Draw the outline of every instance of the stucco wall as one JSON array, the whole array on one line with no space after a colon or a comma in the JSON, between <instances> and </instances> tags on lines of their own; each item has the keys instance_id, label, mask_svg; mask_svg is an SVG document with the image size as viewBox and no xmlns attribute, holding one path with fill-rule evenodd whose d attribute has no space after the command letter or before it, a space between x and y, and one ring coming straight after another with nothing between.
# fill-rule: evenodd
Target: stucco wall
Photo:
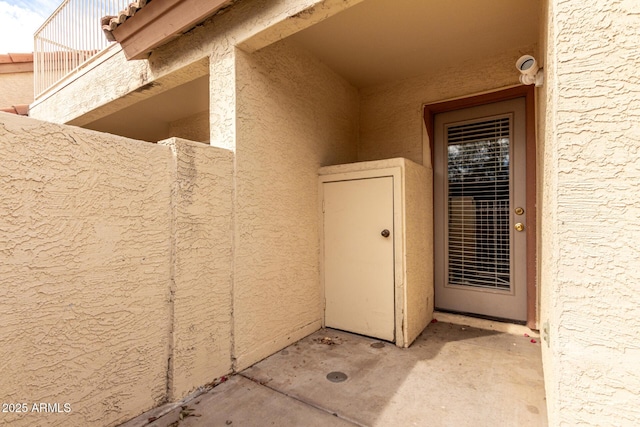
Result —
<instances>
[{"instance_id":1,"label":"stucco wall","mask_svg":"<svg viewBox=\"0 0 640 427\"><path fill-rule=\"evenodd\" d=\"M231 316L232 216L233 152L178 138L172 138L160 143L170 146L174 154L173 209L172 235L174 235L171 292L173 301L172 328L172 351L167 400L172 401L180 399L195 389L231 371Z\"/></svg>"},{"instance_id":2,"label":"stucco wall","mask_svg":"<svg viewBox=\"0 0 640 427\"><path fill-rule=\"evenodd\" d=\"M557 366L550 351L548 331L551 302L556 296L552 278L554 274L555 264L554 260L557 255L554 236L557 232L556 200L557 192L557 182L553 179L555 175L554 170L555 145L553 132L555 120L554 116L555 66L553 59L555 48L552 37L553 27L552 9L548 0L544 0L541 5L540 22L540 56L544 71L545 85L536 90L537 134L537 194L538 238L537 243L538 255L539 321L548 418L557 422L558 416L557 404L552 403L558 401L558 391Z\"/></svg>"},{"instance_id":3,"label":"stucco wall","mask_svg":"<svg viewBox=\"0 0 640 427\"><path fill-rule=\"evenodd\" d=\"M168 148L70 127L65 127L0 113L0 139L2 158L0 170L3 192L0 204L1 287L0 358L3 364L0 392L3 402L26 403L30 406L35 402L71 404L70 414L2 414L0 422L15 425L114 425L160 403L165 398L169 337L170 225L170 172L171 154Z\"/></svg>"},{"instance_id":4,"label":"stucco wall","mask_svg":"<svg viewBox=\"0 0 640 427\"><path fill-rule=\"evenodd\" d=\"M405 327L405 343L412 343L433 318L434 300L433 243L433 195L432 169L409 161L404 161L405 232L405 265L407 282L404 287L406 294L405 299L407 318L407 323Z\"/></svg>"},{"instance_id":5,"label":"stucco wall","mask_svg":"<svg viewBox=\"0 0 640 427\"><path fill-rule=\"evenodd\" d=\"M233 70L232 62L225 62L236 45L241 45L243 50L251 52L283 38L298 30L350 7L363 0L254 0L237 2L233 7L221 14L217 15L165 45L155 49L148 61L127 61L118 44L113 44L102 55L102 59L94 63L91 69L75 74L49 94L37 100L31 110L32 117L59 123L67 123L81 126L113 113L148 98L207 74L210 56L213 67L231 65L226 71ZM219 74L212 74L211 93L225 93L234 92L233 75L223 71L218 67ZM233 125L233 119L225 114L220 115L212 104L212 131ZM221 119L222 123L216 123L216 115ZM99 92L92 89L100 86ZM224 110L224 105L217 105Z\"/></svg>"},{"instance_id":6,"label":"stucco wall","mask_svg":"<svg viewBox=\"0 0 640 427\"><path fill-rule=\"evenodd\" d=\"M6 74L0 73L0 107L8 107L19 104L30 104L34 100L33 77L33 72L22 72L20 73L8 73Z\"/></svg>"},{"instance_id":7,"label":"stucco wall","mask_svg":"<svg viewBox=\"0 0 640 427\"><path fill-rule=\"evenodd\" d=\"M637 196L640 192L640 158L637 153L640 136L640 87L637 70L640 65L637 36L640 32L640 19L637 2L624 0L588 2L573 0L549 0L549 28L545 70L547 107L544 158L544 190L542 250L543 324L548 322L550 335L543 345L545 378L550 425L638 425L640 421L640 318L640 270L636 267L640 256L640 206Z\"/></svg>"},{"instance_id":8,"label":"stucco wall","mask_svg":"<svg viewBox=\"0 0 640 427\"><path fill-rule=\"evenodd\" d=\"M423 165L423 142L424 130L423 105L473 95L519 84L518 75L515 71L515 62L520 55L535 51L536 46L530 46L511 52L504 52L480 62L476 61L471 64L461 64L454 68L439 69L431 75L425 75L390 83L361 89L361 125L358 147L358 160L362 161L396 157L403 157Z\"/></svg>"},{"instance_id":9,"label":"stucco wall","mask_svg":"<svg viewBox=\"0 0 640 427\"><path fill-rule=\"evenodd\" d=\"M199 142L208 142L210 137L209 124L209 111L204 111L169 123L169 134L176 137Z\"/></svg>"},{"instance_id":10,"label":"stucco wall","mask_svg":"<svg viewBox=\"0 0 640 427\"><path fill-rule=\"evenodd\" d=\"M237 51L236 73L237 77L236 194L235 212L234 315L235 356L238 369L246 367L320 327L322 318L321 293L319 282L318 200L317 171L320 166L354 161L357 135L358 98L356 90L317 60L288 42L280 42L253 54Z\"/></svg>"},{"instance_id":11,"label":"stucco wall","mask_svg":"<svg viewBox=\"0 0 640 427\"><path fill-rule=\"evenodd\" d=\"M3 291L0 295L0 359L4 361L0 392L4 403L26 403L30 412L33 403L70 404L70 414L2 414L0 424L23 425L105 426L119 424L165 401L178 399L231 370L231 266L232 152L175 138L160 145L0 113L0 180L3 190L0 208L3 225L0 229L0 286Z\"/></svg>"}]
</instances>

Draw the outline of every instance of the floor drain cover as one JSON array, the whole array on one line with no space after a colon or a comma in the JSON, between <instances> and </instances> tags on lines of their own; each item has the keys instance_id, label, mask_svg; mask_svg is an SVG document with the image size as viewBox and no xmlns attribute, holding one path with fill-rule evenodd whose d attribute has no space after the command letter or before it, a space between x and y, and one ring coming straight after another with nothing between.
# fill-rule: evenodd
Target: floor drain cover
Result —
<instances>
[{"instance_id":1,"label":"floor drain cover","mask_svg":"<svg viewBox=\"0 0 640 427\"><path fill-rule=\"evenodd\" d=\"M373 348L382 348L384 347L384 343L380 342L375 342L370 345Z\"/></svg>"},{"instance_id":2,"label":"floor drain cover","mask_svg":"<svg viewBox=\"0 0 640 427\"><path fill-rule=\"evenodd\" d=\"M334 371L335 372L331 372L325 377L330 381L336 383L342 382L346 380L348 378L346 374L342 372Z\"/></svg>"}]
</instances>

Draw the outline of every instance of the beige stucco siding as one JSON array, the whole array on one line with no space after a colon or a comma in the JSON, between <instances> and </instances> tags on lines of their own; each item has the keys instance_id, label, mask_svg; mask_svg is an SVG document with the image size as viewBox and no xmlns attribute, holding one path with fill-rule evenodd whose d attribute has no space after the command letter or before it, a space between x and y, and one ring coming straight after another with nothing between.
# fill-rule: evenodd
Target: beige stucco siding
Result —
<instances>
[{"instance_id":1,"label":"beige stucco siding","mask_svg":"<svg viewBox=\"0 0 640 427\"><path fill-rule=\"evenodd\" d=\"M2 422L26 426L51 424L63 421L68 426L109 425L123 421L160 403L164 399L169 343L170 220L170 172L171 152L168 148L70 127L65 127L0 113L0 176L3 192L0 202L0 253L1 314L0 357L3 365L0 392L4 402L58 402L71 404L71 414L3 414Z\"/></svg>"},{"instance_id":2,"label":"beige stucco siding","mask_svg":"<svg viewBox=\"0 0 640 427\"><path fill-rule=\"evenodd\" d=\"M0 164L0 180L5 191L0 206L4 226L0 230L0 285L3 290L0 307L4 317L0 329L0 356L5 362L0 391L6 402L28 403L69 403L71 414L3 416L2 421L15 425L47 425L64 420L64 425L97 426L118 424L166 401L178 400L203 385L231 371L231 280L233 152L200 143L174 138L159 145L0 113L0 138L3 160Z\"/></svg>"},{"instance_id":3,"label":"beige stucco siding","mask_svg":"<svg viewBox=\"0 0 640 427\"><path fill-rule=\"evenodd\" d=\"M555 112L553 100L556 89L555 80L555 47L552 41L553 35L553 8L549 1L545 0L541 6L540 39L547 42L541 45L541 55L544 67L545 86L536 90L537 118L537 158L538 173L537 177L538 229L538 267L539 307L539 320L548 417L550 421L558 419L558 405L554 403L559 400L559 389L557 364L550 350L549 333L549 325L557 322L555 315L552 323L550 318L553 300L557 297L557 287L553 286L557 253L557 234L559 225L557 219L557 182L555 175L556 166L554 146L557 145L554 134Z\"/></svg>"},{"instance_id":4,"label":"beige stucco siding","mask_svg":"<svg viewBox=\"0 0 640 427\"><path fill-rule=\"evenodd\" d=\"M204 142L209 142L210 135L209 126L209 111L204 111L169 123L169 135L193 141Z\"/></svg>"},{"instance_id":5,"label":"beige stucco siding","mask_svg":"<svg viewBox=\"0 0 640 427\"><path fill-rule=\"evenodd\" d=\"M409 161L404 161L404 189L405 211L404 229L406 282L404 286L406 294L404 299L407 322L404 326L404 339L405 345L414 341L433 318L434 300L433 241L433 195L432 169Z\"/></svg>"},{"instance_id":6,"label":"beige stucco siding","mask_svg":"<svg viewBox=\"0 0 640 427\"><path fill-rule=\"evenodd\" d=\"M172 233L174 237L173 256L172 293L174 305L172 328L173 347L172 362L169 374L169 400L178 400L197 388L231 371L231 300L232 182L233 152L190 141L173 138L162 142L171 147L175 155L175 180L173 184L173 216Z\"/></svg>"},{"instance_id":7,"label":"beige stucco siding","mask_svg":"<svg viewBox=\"0 0 640 427\"><path fill-rule=\"evenodd\" d=\"M550 0L550 8L545 90L548 108L545 143L542 283L544 294L543 324L548 322L550 335L543 348L545 379L547 385L550 425L638 425L640 421L640 347L637 337L640 333L640 272L638 268L640 232L640 158L637 151L640 138L640 96L638 41L640 22L637 1L590 2Z\"/></svg>"},{"instance_id":8,"label":"beige stucco siding","mask_svg":"<svg viewBox=\"0 0 640 427\"><path fill-rule=\"evenodd\" d=\"M234 320L235 354L238 369L246 367L320 327L322 318L321 291L319 281L319 240L317 171L320 166L355 161L355 144L357 137L358 99L356 90L314 58L290 43L277 43L251 55L237 51L237 121L234 288Z\"/></svg>"},{"instance_id":9,"label":"beige stucco siding","mask_svg":"<svg viewBox=\"0 0 640 427\"><path fill-rule=\"evenodd\" d=\"M6 74L0 73L0 107L8 107L19 104L30 104L34 100L33 77L33 72L22 72L20 73L8 73Z\"/></svg>"},{"instance_id":10,"label":"beige stucco siding","mask_svg":"<svg viewBox=\"0 0 640 427\"><path fill-rule=\"evenodd\" d=\"M423 105L458 98L466 97L519 84L515 62L521 54L535 52L535 46L529 46L512 52L502 52L493 57L489 57L482 61L475 61L471 64L461 64L454 68L440 69L431 74L361 89L361 120L360 137L358 145L358 161L364 161L395 157L404 157L423 165L423 144L424 130Z\"/></svg>"},{"instance_id":11,"label":"beige stucco siding","mask_svg":"<svg viewBox=\"0 0 640 427\"><path fill-rule=\"evenodd\" d=\"M239 1L230 8L165 45L155 49L149 60L127 61L119 45L114 44L89 68L71 77L53 91L39 98L32 107L31 113L33 117L58 123L68 123L81 126L153 96L207 74L209 56L214 64L229 57L236 45L242 45L242 49L249 51L263 47L358 3L363 0L255 0L249 2ZM232 76L225 72L234 69L223 67L226 71L221 73L218 79L212 79L211 94L233 92ZM212 128L215 129L216 108L212 105ZM223 123L229 118L223 115Z\"/></svg>"}]
</instances>

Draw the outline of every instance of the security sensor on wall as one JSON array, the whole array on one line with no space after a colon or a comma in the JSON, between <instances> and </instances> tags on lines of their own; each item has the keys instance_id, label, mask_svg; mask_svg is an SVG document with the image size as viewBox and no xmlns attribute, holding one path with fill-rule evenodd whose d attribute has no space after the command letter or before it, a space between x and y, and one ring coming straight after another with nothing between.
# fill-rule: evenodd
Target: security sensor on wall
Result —
<instances>
[{"instance_id":1,"label":"security sensor on wall","mask_svg":"<svg viewBox=\"0 0 640 427\"><path fill-rule=\"evenodd\" d=\"M516 63L516 67L521 74L519 78L520 82L527 85L535 84L536 88L542 86L544 78L542 69L538 66L537 62L533 56L529 55L523 55L518 59Z\"/></svg>"}]
</instances>

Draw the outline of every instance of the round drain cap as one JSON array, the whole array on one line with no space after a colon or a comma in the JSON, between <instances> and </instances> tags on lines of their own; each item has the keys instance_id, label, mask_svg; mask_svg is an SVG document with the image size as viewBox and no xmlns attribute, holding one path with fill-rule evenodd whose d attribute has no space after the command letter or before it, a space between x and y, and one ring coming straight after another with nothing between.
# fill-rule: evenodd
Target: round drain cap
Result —
<instances>
[{"instance_id":1,"label":"round drain cap","mask_svg":"<svg viewBox=\"0 0 640 427\"><path fill-rule=\"evenodd\" d=\"M385 346L383 342L375 342L370 345L373 348L383 348Z\"/></svg>"},{"instance_id":2,"label":"round drain cap","mask_svg":"<svg viewBox=\"0 0 640 427\"><path fill-rule=\"evenodd\" d=\"M330 381L336 383L342 382L346 380L348 377L345 373L337 371L333 371L335 372L331 372L325 377Z\"/></svg>"}]
</instances>

